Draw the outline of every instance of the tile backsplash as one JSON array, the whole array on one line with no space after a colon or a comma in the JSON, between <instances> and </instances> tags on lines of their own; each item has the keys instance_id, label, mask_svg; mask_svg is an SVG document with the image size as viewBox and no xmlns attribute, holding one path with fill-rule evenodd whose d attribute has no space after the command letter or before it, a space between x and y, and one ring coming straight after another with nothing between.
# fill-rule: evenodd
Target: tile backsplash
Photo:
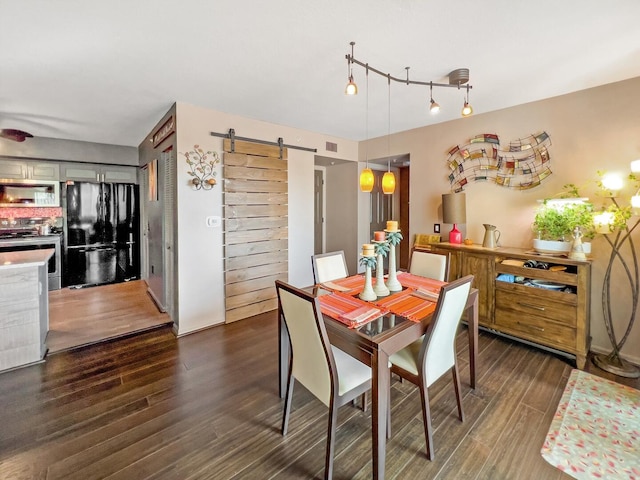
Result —
<instances>
[{"instance_id":1,"label":"tile backsplash","mask_svg":"<svg viewBox=\"0 0 640 480\"><path fill-rule=\"evenodd\" d=\"M39 217L46 218L51 218L62 217L62 207L0 207L0 218L35 218Z\"/></svg>"}]
</instances>

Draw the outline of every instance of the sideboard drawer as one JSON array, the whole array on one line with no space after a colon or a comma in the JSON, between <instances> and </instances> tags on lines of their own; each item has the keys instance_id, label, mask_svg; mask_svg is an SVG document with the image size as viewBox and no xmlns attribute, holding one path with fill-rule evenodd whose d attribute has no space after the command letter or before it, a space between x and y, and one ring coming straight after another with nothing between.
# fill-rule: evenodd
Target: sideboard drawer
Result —
<instances>
[{"instance_id":1,"label":"sideboard drawer","mask_svg":"<svg viewBox=\"0 0 640 480\"><path fill-rule=\"evenodd\" d=\"M495 302L496 308L496 317L499 310L510 311L525 316L529 315L546 319L574 328L577 326L576 295L571 293L558 292L520 285L501 282L496 282Z\"/></svg>"},{"instance_id":2,"label":"sideboard drawer","mask_svg":"<svg viewBox=\"0 0 640 480\"><path fill-rule=\"evenodd\" d=\"M544 318L540 316L528 314L524 314L516 310L496 309L495 316L495 325L502 331L537 343L541 343L556 347L564 350L571 351L575 350L576 338L576 329Z\"/></svg>"}]
</instances>

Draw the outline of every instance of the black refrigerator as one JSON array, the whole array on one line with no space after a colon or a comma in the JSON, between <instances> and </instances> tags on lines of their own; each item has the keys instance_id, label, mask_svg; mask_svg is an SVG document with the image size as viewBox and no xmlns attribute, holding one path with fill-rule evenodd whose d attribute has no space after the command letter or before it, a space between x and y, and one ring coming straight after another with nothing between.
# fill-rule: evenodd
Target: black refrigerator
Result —
<instances>
[{"instance_id":1,"label":"black refrigerator","mask_svg":"<svg viewBox=\"0 0 640 480\"><path fill-rule=\"evenodd\" d=\"M140 274L139 229L139 197L138 186L132 184L76 182L70 181L63 184L63 208L65 217L64 236L63 277L63 286L80 288L81 287L121 282L139 278Z\"/></svg>"}]
</instances>

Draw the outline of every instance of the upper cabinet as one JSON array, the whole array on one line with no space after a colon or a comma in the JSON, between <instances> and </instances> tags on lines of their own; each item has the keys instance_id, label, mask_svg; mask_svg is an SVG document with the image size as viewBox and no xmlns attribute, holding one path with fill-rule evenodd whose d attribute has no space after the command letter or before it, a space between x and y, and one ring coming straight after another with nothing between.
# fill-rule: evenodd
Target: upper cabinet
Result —
<instances>
[{"instance_id":1,"label":"upper cabinet","mask_svg":"<svg viewBox=\"0 0 640 480\"><path fill-rule=\"evenodd\" d=\"M134 166L128 166L101 164L77 163L63 163L52 161L8 160L2 159L0 163L0 179L26 179L37 180L64 181L70 180L77 181L138 184L138 168Z\"/></svg>"},{"instance_id":2,"label":"upper cabinet","mask_svg":"<svg viewBox=\"0 0 640 480\"><path fill-rule=\"evenodd\" d=\"M60 171L59 164L54 162L45 162L18 160L0 160L0 178L9 179L21 179L44 180L49 180L56 181L60 180Z\"/></svg>"},{"instance_id":3,"label":"upper cabinet","mask_svg":"<svg viewBox=\"0 0 640 480\"><path fill-rule=\"evenodd\" d=\"M61 181L71 180L76 181L119 183L129 183L138 184L137 171L137 167L100 164L65 163L61 165L62 171Z\"/></svg>"}]
</instances>

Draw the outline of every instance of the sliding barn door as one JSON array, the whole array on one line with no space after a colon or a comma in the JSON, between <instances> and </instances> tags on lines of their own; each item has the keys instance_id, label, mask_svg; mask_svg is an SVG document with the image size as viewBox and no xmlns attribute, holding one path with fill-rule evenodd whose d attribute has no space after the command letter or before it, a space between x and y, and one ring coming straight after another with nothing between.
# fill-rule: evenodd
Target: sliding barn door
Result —
<instances>
[{"instance_id":1,"label":"sliding barn door","mask_svg":"<svg viewBox=\"0 0 640 480\"><path fill-rule=\"evenodd\" d=\"M226 322L229 323L278 308L274 281L278 279L288 281L288 216L287 149L274 146L235 140L232 153L230 140L224 139L224 222Z\"/></svg>"}]
</instances>

